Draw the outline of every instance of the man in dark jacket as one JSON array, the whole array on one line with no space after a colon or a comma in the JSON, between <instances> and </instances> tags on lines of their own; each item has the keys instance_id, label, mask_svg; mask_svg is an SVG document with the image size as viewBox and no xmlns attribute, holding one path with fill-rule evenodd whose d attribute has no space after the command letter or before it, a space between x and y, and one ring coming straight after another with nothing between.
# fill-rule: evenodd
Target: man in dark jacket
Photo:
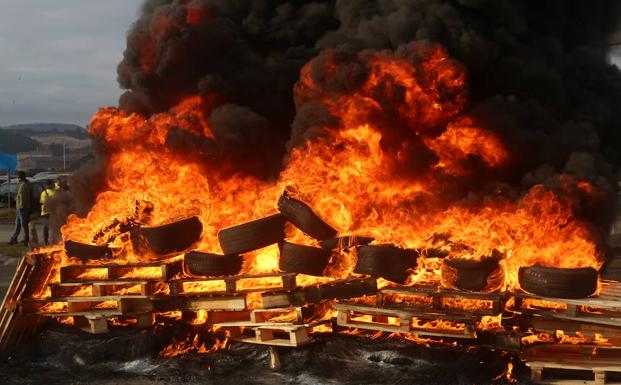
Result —
<instances>
[{"instance_id":1,"label":"man in dark jacket","mask_svg":"<svg viewBox=\"0 0 621 385\"><path fill-rule=\"evenodd\" d=\"M25 172L19 171L17 175L20 182L16 198L16 212L15 231L8 244L16 244L21 230L24 229L24 239L23 243L26 247L29 242L29 228L30 214L32 202L31 197L31 186L28 180L27 180Z\"/></svg>"}]
</instances>

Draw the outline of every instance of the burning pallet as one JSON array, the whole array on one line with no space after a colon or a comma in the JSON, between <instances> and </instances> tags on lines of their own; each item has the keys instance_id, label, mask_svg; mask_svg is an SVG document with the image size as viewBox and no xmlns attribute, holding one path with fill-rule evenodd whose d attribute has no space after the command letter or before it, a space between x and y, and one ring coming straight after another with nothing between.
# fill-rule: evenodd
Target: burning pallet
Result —
<instances>
[{"instance_id":1,"label":"burning pallet","mask_svg":"<svg viewBox=\"0 0 621 385\"><path fill-rule=\"evenodd\" d=\"M621 283L613 281L604 281L602 284L602 289L599 295L595 297L578 299L568 299L554 298L538 296L521 292L515 293L515 306L516 310L526 313L566 320L614 326L621 326Z\"/></svg>"},{"instance_id":2,"label":"burning pallet","mask_svg":"<svg viewBox=\"0 0 621 385\"><path fill-rule=\"evenodd\" d=\"M251 274L231 276L207 278L191 278L175 280L169 282L170 294L206 293L239 293L262 292L267 290L282 289L292 289L296 287L296 278L297 274L291 273L268 273L264 274Z\"/></svg>"},{"instance_id":3,"label":"burning pallet","mask_svg":"<svg viewBox=\"0 0 621 385\"><path fill-rule=\"evenodd\" d=\"M378 293L377 300L377 306L402 304L412 308L431 309L442 311L465 312L475 314L495 316L501 313L504 308L505 296L497 292L489 293L468 292L448 289L433 285L416 285L408 287L385 287Z\"/></svg>"},{"instance_id":4,"label":"burning pallet","mask_svg":"<svg viewBox=\"0 0 621 385\"><path fill-rule=\"evenodd\" d=\"M377 291L377 281L373 278L349 278L347 279L337 280L322 284L296 288L292 290L281 290L266 292L261 294L262 308L277 308L307 304L330 300L361 297L371 295L376 295Z\"/></svg>"},{"instance_id":5,"label":"burning pallet","mask_svg":"<svg viewBox=\"0 0 621 385\"><path fill-rule=\"evenodd\" d=\"M317 312L317 306L298 306L294 307L265 309L255 309L245 313L241 318L239 312L210 312L208 316L208 322L219 328L230 331L233 340L240 342L278 346L295 347L312 342L309 333L315 328L332 322L331 318L325 319L315 319Z\"/></svg>"},{"instance_id":6,"label":"burning pallet","mask_svg":"<svg viewBox=\"0 0 621 385\"><path fill-rule=\"evenodd\" d=\"M16 272L3 301L0 310L0 350L7 350L17 345L30 336L32 336L40 325L45 322L45 318L38 315L30 315L24 314L19 311L19 303L22 298L27 298L40 289L40 285L45 283L46 278L49 274L52 267L52 263L51 256L41 255L29 255L21 258L16 270Z\"/></svg>"},{"instance_id":7,"label":"burning pallet","mask_svg":"<svg viewBox=\"0 0 621 385\"><path fill-rule=\"evenodd\" d=\"M64 266L60 268L60 284L75 283L82 283L87 284L107 281L112 282L122 281L127 282L133 282L148 281L153 282L169 280L182 271L182 265L179 260L174 262L164 263L160 262L131 264L71 265Z\"/></svg>"},{"instance_id":8,"label":"burning pallet","mask_svg":"<svg viewBox=\"0 0 621 385\"><path fill-rule=\"evenodd\" d=\"M353 303L349 302L340 302L334 305L337 312L337 325L344 327L382 331L390 333L402 333L433 337L446 337L470 339L476 338L476 327L477 317L460 314L453 314L427 311L401 306L379 306Z\"/></svg>"},{"instance_id":9,"label":"burning pallet","mask_svg":"<svg viewBox=\"0 0 621 385\"><path fill-rule=\"evenodd\" d=\"M570 384L568 383L603 385L621 384L621 382L609 382L610 375L617 375L618 379L621 372L621 348L600 350L595 346L565 345L541 345L529 349L523 357L531 371L532 382L554 384ZM591 376L592 380L577 379L582 375ZM565 377L560 376L559 370L564 372ZM567 375L575 379L569 381Z\"/></svg>"}]
</instances>

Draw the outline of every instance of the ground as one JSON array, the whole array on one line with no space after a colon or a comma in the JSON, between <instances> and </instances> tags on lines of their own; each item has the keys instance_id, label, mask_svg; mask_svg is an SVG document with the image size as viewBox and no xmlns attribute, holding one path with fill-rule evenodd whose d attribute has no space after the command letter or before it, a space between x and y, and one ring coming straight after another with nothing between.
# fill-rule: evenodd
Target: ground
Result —
<instances>
[{"instance_id":1,"label":"ground","mask_svg":"<svg viewBox=\"0 0 621 385\"><path fill-rule=\"evenodd\" d=\"M6 222L0 222L0 297L4 298L4 294L10 283L14 273L19 258L26 252L27 248L21 245L16 245L10 246L6 244L12 234L14 229L14 225Z\"/></svg>"},{"instance_id":2,"label":"ground","mask_svg":"<svg viewBox=\"0 0 621 385\"><path fill-rule=\"evenodd\" d=\"M315 343L295 349L285 348L280 349L282 367L278 372L268 368L268 347L233 342L228 349L204 354L190 353L175 357L158 357L158 352L174 332L174 325L152 331L141 332L117 329L102 335L90 335L65 326L49 325L35 339L10 356L0 357L0 378L3 385L28 385L32 384L63 385L87 384L92 385L178 385L272 385L276 384L299 385L376 385L393 384L424 385L509 384L502 374L511 359L510 355L487 349L473 349L438 346L427 347L403 340L336 335L318 335ZM518 363L519 377L524 380L525 369Z\"/></svg>"}]
</instances>

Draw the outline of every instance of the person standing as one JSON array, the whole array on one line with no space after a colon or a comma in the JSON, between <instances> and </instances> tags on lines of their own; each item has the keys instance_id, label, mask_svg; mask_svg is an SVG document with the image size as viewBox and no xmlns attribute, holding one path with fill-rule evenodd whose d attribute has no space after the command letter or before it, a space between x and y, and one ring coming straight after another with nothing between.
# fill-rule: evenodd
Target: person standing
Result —
<instances>
[{"instance_id":1,"label":"person standing","mask_svg":"<svg viewBox=\"0 0 621 385\"><path fill-rule=\"evenodd\" d=\"M8 244L16 244L20 233L23 228L24 231L24 240L23 242L24 246L28 246L29 240L29 227L31 204L32 206L31 197L31 187L24 171L20 171L16 174L18 175L19 183L18 191L16 197L16 212L15 231Z\"/></svg>"},{"instance_id":2,"label":"person standing","mask_svg":"<svg viewBox=\"0 0 621 385\"><path fill-rule=\"evenodd\" d=\"M49 244L49 219L50 213L48 204L50 199L55 193L55 185L53 180L47 180L45 188L41 193L40 197L41 211L41 220L43 227L43 239L46 246Z\"/></svg>"}]
</instances>

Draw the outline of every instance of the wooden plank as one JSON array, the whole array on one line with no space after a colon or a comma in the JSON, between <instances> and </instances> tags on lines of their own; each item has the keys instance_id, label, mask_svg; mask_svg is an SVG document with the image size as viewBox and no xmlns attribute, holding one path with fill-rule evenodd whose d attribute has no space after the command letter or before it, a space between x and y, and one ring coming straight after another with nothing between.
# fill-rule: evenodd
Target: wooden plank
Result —
<instances>
[{"instance_id":1,"label":"wooden plank","mask_svg":"<svg viewBox=\"0 0 621 385\"><path fill-rule=\"evenodd\" d=\"M162 312L184 310L189 310L193 311L202 310L217 310L240 311L246 310L245 297L240 295L212 295L208 296L194 295L177 295L175 296L170 296L152 297L153 306L153 310L157 312Z\"/></svg>"},{"instance_id":2,"label":"wooden plank","mask_svg":"<svg viewBox=\"0 0 621 385\"><path fill-rule=\"evenodd\" d=\"M309 332L309 327L302 325L272 325L268 326L263 326L252 328L251 330L255 336L249 337L242 335L234 335L233 340L246 343L288 347L298 347L312 342L308 332ZM287 339L278 337L279 332L281 334L286 334L289 338Z\"/></svg>"},{"instance_id":3,"label":"wooden plank","mask_svg":"<svg viewBox=\"0 0 621 385\"><path fill-rule=\"evenodd\" d=\"M99 317L95 318L82 316L73 316L74 322L74 326L88 333L93 334L101 334L110 332L109 331L106 317Z\"/></svg>"}]
</instances>

